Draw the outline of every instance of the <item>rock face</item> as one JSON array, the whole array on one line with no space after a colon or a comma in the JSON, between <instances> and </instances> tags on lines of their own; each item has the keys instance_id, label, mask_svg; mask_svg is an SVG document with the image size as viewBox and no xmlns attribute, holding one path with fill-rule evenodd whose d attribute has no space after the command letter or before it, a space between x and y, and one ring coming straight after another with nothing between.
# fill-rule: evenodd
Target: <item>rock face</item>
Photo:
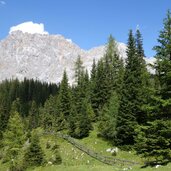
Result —
<instances>
[{"instance_id":1,"label":"rock face","mask_svg":"<svg viewBox=\"0 0 171 171\"><path fill-rule=\"evenodd\" d=\"M85 67L90 71L92 64L94 58L97 61L104 55L105 51L105 46L101 46L96 48L91 49L87 51L82 49L78 46L70 41L66 39L61 35L35 34L24 33L20 31L16 31L11 33L8 37L0 42L0 80L15 78L22 79L25 77L30 78L36 79L47 82L52 82L57 83L61 81L62 75L65 68L69 77L69 81L72 85L74 73L74 64L79 54L83 61ZM126 45L122 43L118 43L118 49L119 53L122 58L126 58Z\"/></svg>"}]
</instances>

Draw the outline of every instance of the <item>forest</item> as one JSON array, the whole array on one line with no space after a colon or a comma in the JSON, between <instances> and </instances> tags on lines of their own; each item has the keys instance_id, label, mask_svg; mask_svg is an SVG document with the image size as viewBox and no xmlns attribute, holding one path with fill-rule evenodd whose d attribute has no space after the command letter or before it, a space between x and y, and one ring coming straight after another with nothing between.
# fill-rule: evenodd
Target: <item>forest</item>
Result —
<instances>
[{"instance_id":1,"label":"forest","mask_svg":"<svg viewBox=\"0 0 171 171\"><path fill-rule=\"evenodd\" d=\"M69 85L66 71L64 71L62 80L60 84L44 83L34 79L29 80L25 78L23 81L15 80L6 80L0 83L0 160L4 163L10 163L10 171L23 170L32 166L39 166L46 162L44 158L43 150L41 149L39 137L36 133L36 128L41 128L46 131L64 132L72 137L76 139L82 139L89 136L90 132L96 124L98 129L97 136L124 150L134 149L137 154L146 159L147 165L158 164L165 164L171 162L171 13L169 10L166 17L163 22L163 28L160 32L157 40L158 44L153 48L156 52L155 57L156 61L153 65L147 66L144 58L145 54L143 47L143 39L140 31L138 28L135 33L131 30L129 31L126 51L127 57L125 61L119 56L115 39L110 34L106 47L106 54L98 61L94 60L90 74L84 67L80 56L78 56L74 69L75 75L75 81L73 85ZM58 148L54 148L54 164L59 164L63 161L60 156ZM17 163L19 158L22 158L22 166Z\"/></svg>"}]
</instances>

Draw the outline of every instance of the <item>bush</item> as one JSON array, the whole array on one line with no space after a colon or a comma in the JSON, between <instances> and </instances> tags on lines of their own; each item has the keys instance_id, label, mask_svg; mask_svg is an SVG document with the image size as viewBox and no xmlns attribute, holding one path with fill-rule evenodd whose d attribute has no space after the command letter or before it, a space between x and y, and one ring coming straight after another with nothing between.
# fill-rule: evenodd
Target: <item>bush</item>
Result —
<instances>
[{"instance_id":1,"label":"bush","mask_svg":"<svg viewBox=\"0 0 171 171\"><path fill-rule=\"evenodd\" d=\"M13 159L12 159L10 163L9 171L25 171L25 169L24 165L18 162Z\"/></svg>"},{"instance_id":2,"label":"bush","mask_svg":"<svg viewBox=\"0 0 171 171\"><path fill-rule=\"evenodd\" d=\"M52 148L53 151L57 149L59 149L59 145L55 143L53 147Z\"/></svg>"},{"instance_id":3,"label":"bush","mask_svg":"<svg viewBox=\"0 0 171 171\"><path fill-rule=\"evenodd\" d=\"M46 149L50 149L51 147L51 145L49 141L47 141L46 145Z\"/></svg>"},{"instance_id":4,"label":"bush","mask_svg":"<svg viewBox=\"0 0 171 171\"><path fill-rule=\"evenodd\" d=\"M62 163L62 159L58 150L57 149L54 151L54 155L50 158L50 162L52 162L52 164L59 165Z\"/></svg>"}]
</instances>

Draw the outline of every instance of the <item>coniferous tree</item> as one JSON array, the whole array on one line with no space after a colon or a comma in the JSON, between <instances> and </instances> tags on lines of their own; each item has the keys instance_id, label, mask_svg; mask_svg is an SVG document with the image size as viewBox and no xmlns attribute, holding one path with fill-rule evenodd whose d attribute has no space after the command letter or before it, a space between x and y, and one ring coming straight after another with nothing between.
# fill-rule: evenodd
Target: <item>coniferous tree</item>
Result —
<instances>
[{"instance_id":1,"label":"coniferous tree","mask_svg":"<svg viewBox=\"0 0 171 171\"><path fill-rule=\"evenodd\" d=\"M143 46L143 42L141 33L139 29L137 29L136 32L135 39L136 37L135 42L136 40L136 45L137 53L140 58L143 57L145 57ZM142 62L144 62L143 59Z\"/></svg>"},{"instance_id":2,"label":"coniferous tree","mask_svg":"<svg viewBox=\"0 0 171 171\"><path fill-rule=\"evenodd\" d=\"M158 88L163 99L167 100L168 99L171 97L171 12L169 11L168 10L167 16L164 20L164 27L162 31L161 31L158 39L159 45L155 46L154 48L156 51L156 56L155 56L157 60L155 67L156 68L156 72L160 85L159 85L160 87ZM168 109L167 109L168 111L170 110ZM170 116L169 114L168 116Z\"/></svg>"},{"instance_id":3,"label":"coniferous tree","mask_svg":"<svg viewBox=\"0 0 171 171\"><path fill-rule=\"evenodd\" d=\"M90 129L92 129L91 123L91 119L93 119L93 113L90 102L90 84L88 72L86 69L86 71L82 70L81 72L80 70L80 76L79 74L78 79L74 88L73 95L73 99L69 122L69 134L74 137L78 138L82 138L88 136L89 134Z\"/></svg>"},{"instance_id":4,"label":"coniferous tree","mask_svg":"<svg viewBox=\"0 0 171 171\"><path fill-rule=\"evenodd\" d=\"M141 33L139 29L138 30L137 28L135 37L136 47L138 62L139 65L137 66L139 69L137 74L139 78L138 77L139 81L137 84L137 90L138 88L137 95L138 109L136 115L136 117L138 124L144 124L146 123L148 118L147 117L147 113L148 112L144 111L143 106L149 103L150 94L153 92L151 92L152 90L150 89L153 89L152 85L150 82L150 75L147 69L144 57L145 57L143 46L143 41Z\"/></svg>"},{"instance_id":5,"label":"coniferous tree","mask_svg":"<svg viewBox=\"0 0 171 171\"><path fill-rule=\"evenodd\" d=\"M1 103L0 105L0 141L3 137L3 131L5 130L8 120L8 115L5 110L3 105Z\"/></svg>"},{"instance_id":6,"label":"coniferous tree","mask_svg":"<svg viewBox=\"0 0 171 171\"><path fill-rule=\"evenodd\" d=\"M44 106L39 108L40 118L40 125L46 130L54 128L55 122L55 117L59 112L58 113L57 102L57 98L53 96L50 96L46 101L44 105Z\"/></svg>"},{"instance_id":7,"label":"coniferous tree","mask_svg":"<svg viewBox=\"0 0 171 171\"><path fill-rule=\"evenodd\" d=\"M68 83L68 79L66 71L64 71L62 80L60 86L59 94L58 99L59 110L61 115L63 115L65 120L69 120L68 119L70 113L71 105L71 91Z\"/></svg>"},{"instance_id":8,"label":"coniferous tree","mask_svg":"<svg viewBox=\"0 0 171 171\"><path fill-rule=\"evenodd\" d=\"M100 136L109 140L112 142L114 142L116 135L116 128L117 120L119 105L119 99L117 94L115 93L117 92L113 92L111 97L109 103L105 105L102 111L101 111L99 124L98 128Z\"/></svg>"},{"instance_id":9,"label":"coniferous tree","mask_svg":"<svg viewBox=\"0 0 171 171\"><path fill-rule=\"evenodd\" d=\"M171 160L171 103L171 65L171 14L168 10L167 16L164 20L164 27L160 33L158 40L158 45L153 48L156 50L156 63L155 63L157 86L155 86L156 90L154 92L153 96L151 96L151 100L149 105L146 108L148 115L148 120L147 124L137 129L138 134L137 141L137 152L148 158L149 158L153 161L162 162L167 162Z\"/></svg>"},{"instance_id":10,"label":"coniferous tree","mask_svg":"<svg viewBox=\"0 0 171 171\"><path fill-rule=\"evenodd\" d=\"M77 111L76 106L75 104L72 104L71 108L70 117L69 115L68 129L68 134L73 137L76 137L76 133L75 133L77 126L77 124L78 120L79 120Z\"/></svg>"},{"instance_id":11,"label":"coniferous tree","mask_svg":"<svg viewBox=\"0 0 171 171\"><path fill-rule=\"evenodd\" d=\"M34 134L33 134L31 138L31 142L30 145L27 150L24 156L24 164L26 167L33 166L39 166L43 164L44 160L44 154L41 147L39 143L39 139L38 135Z\"/></svg>"},{"instance_id":12,"label":"coniferous tree","mask_svg":"<svg viewBox=\"0 0 171 171\"><path fill-rule=\"evenodd\" d=\"M142 109L141 108L143 104L143 95L145 87L144 82L143 75L144 77L145 66L143 61L143 57L138 54L137 51L135 39L131 30L129 33L128 43L127 48L127 58L125 72L123 86L122 94L121 95L121 99L117 124L117 136L116 143L119 145L132 145L135 143L134 138L136 135L134 130L138 123L139 119L139 118L143 118L144 113Z\"/></svg>"},{"instance_id":13,"label":"coniferous tree","mask_svg":"<svg viewBox=\"0 0 171 171\"><path fill-rule=\"evenodd\" d=\"M38 128L39 117L39 113L38 108L35 102L36 101L32 101L31 108L29 112L29 125L28 126L30 130L35 129L37 126Z\"/></svg>"},{"instance_id":14,"label":"coniferous tree","mask_svg":"<svg viewBox=\"0 0 171 171\"><path fill-rule=\"evenodd\" d=\"M104 69L104 65L102 59L100 59L97 64L96 74L95 85L93 91L92 89L93 94L92 103L93 108L96 115L97 117L99 113L99 112L102 108L105 102L104 95L103 86L104 88L103 84L104 85L103 83L104 79L104 73L103 75Z\"/></svg>"},{"instance_id":15,"label":"coniferous tree","mask_svg":"<svg viewBox=\"0 0 171 171\"><path fill-rule=\"evenodd\" d=\"M97 68L96 64L95 59L93 59L92 70L91 68L90 83L90 96L92 107L96 115L97 111L97 108L96 97L97 99L96 94L97 94L96 90L96 86L97 72Z\"/></svg>"},{"instance_id":16,"label":"coniferous tree","mask_svg":"<svg viewBox=\"0 0 171 171\"><path fill-rule=\"evenodd\" d=\"M11 115L9 119L9 121L6 130L3 135L3 143L4 149L6 153L6 155L5 157L7 161L11 159L16 159L24 143L25 139L24 126L22 121L20 117L18 112L14 111Z\"/></svg>"},{"instance_id":17,"label":"coniferous tree","mask_svg":"<svg viewBox=\"0 0 171 171\"><path fill-rule=\"evenodd\" d=\"M15 112L18 112L18 114L21 110L21 106L20 99L18 98L12 102L10 113L11 114Z\"/></svg>"},{"instance_id":18,"label":"coniferous tree","mask_svg":"<svg viewBox=\"0 0 171 171\"><path fill-rule=\"evenodd\" d=\"M95 80L93 84L94 86L92 92L93 92L92 99L92 105L94 110L97 116L99 114L97 114L109 100L113 91L115 91L119 94L121 89L122 89L123 80L124 70L123 62L118 53L117 44L113 37L110 35L106 48L106 51L104 57L99 61L95 71L95 67L92 68L93 78Z\"/></svg>"},{"instance_id":19,"label":"coniferous tree","mask_svg":"<svg viewBox=\"0 0 171 171\"><path fill-rule=\"evenodd\" d=\"M78 114L78 119L76 123L75 136L77 138L83 138L88 136L90 131L92 128L91 121L88 115L88 104L87 99L85 99L82 101L82 105L80 110Z\"/></svg>"},{"instance_id":20,"label":"coniferous tree","mask_svg":"<svg viewBox=\"0 0 171 171\"><path fill-rule=\"evenodd\" d=\"M74 74L75 82L78 83L79 79L79 78L84 70L83 61L82 62L81 57L79 54L75 63L74 69L75 75Z\"/></svg>"}]
</instances>

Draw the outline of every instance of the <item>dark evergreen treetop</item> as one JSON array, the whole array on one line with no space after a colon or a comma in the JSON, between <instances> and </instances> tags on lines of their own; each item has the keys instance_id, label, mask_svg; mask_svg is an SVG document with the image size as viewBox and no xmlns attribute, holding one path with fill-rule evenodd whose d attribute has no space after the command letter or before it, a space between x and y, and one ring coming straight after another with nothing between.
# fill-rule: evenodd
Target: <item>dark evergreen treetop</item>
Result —
<instances>
[{"instance_id":1,"label":"dark evergreen treetop","mask_svg":"<svg viewBox=\"0 0 171 171\"><path fill-rule=\"evenodd\" d=\"M79 79L79 76L80 78L81 74L84 70L83 61L82 62L81 57L79 54L75 63L74 69L75 73L75 77L74 75L75 79L76 84L77 83Z\"/></svg>"},{"instance_id":2,"label":"dark evergreen treetop","mask_svg":"<svg viewBox=\"0 0 171 171\"><path fill-rule=\"evenodd\" d=\"M143 46L143 41L141 33L139 29L137 29L136 32L135 38L136 44L137 54L142 57L145 57Z\"/></svg>"},{"instance_id":3,"label":"dark evergreen treetop","mask_svg":"<svg viewBox=\"0 0 171 171\"><path fill-rule=\"evenodd\" d=\"M67 119L70 113L71 103L71 93L68 81L68 79L66 71L66 69L63 74L63 77L60 85L59 96L58 98L59 102L59 106L60 114L61 112L64 116L66 120Z\"/></svg>"}]
</instances>

